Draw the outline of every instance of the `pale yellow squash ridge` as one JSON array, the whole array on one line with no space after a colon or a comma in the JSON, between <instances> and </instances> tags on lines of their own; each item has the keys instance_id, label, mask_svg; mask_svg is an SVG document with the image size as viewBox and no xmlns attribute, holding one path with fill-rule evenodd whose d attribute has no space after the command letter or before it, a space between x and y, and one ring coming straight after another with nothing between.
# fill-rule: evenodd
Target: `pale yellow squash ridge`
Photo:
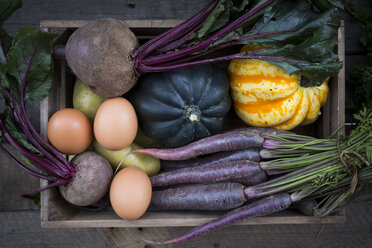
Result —
<instances>
[{"instance_id":1,"label":"pale yellow squash ridge","mask_svg":"<svg viewBox=\"0 0 372 248\"><path fill-rule=\"evenodd\" d=\"M237 114L243 121L252 126L269 127L285 130L289 130L294 128L299 125L305 125L314 122L318 117L320 113L320 109L325 103L327 99L329 90L327 81L317 87L301 87L299 74L290 75L281 68L266 61L254 59L240 59L231 61L228 69L230 80L231 94L234 104L234 108Z\"/></svg>"},{"instance_id":2,"label":"pale yellow squash ridge","mask_svg":"<svg viewBox=\"0 0 372 248\"><path fill-rule=\"evenodd\" d=\"M275 126L272 127L274 128L284 130L290 130L301 124L303 121L308 112L309 100L308 96L303 88L298 89L300 90L298 91L302 93L301 95L301 99L298 105L297 106L296 111L292 117L293 118L291 118L285 122Z\"/></svg>"},{"instance_id":3,"label":"pale yellow squash ridge","mask_svg":"<svg viewBox=\"0 0 372 248\"><path fill-rule=\"evenodd\" d=\"M328 97L329 90L328 83L324 82L321 86L317 87L312 87L304 88L307 92L307 93L309 100L309 105L308 112L303 121L300 125L307 125L312 123L316 121L321 113L320 108L325 104L326 100Z\"/></svg>"}]
</instances>

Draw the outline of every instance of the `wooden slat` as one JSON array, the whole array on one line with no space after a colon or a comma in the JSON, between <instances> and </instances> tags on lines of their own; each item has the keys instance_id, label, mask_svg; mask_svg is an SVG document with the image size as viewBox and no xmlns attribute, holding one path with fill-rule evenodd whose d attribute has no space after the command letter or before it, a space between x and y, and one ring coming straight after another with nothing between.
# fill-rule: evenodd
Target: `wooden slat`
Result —
<instances>
[{"instance_id":1,"label":"wooden slat","mask_svg":"<svg viewBox=\"0 0 372 248\"><path fill-rule=\"evenodd\" d=\"M236 225L213 232L196 239L169 247L186 248L198 247L209 248L276 248L291 247L312 248L316 247L327 248L348 248L352 247L363 248L371 247L372 241L372 230L370 226L372 218L372 205L371 196L372 190L365 193L369 198L358 197L347 207L347 214L353 217L347 219L345 223L341 224L271 225ZM24 247L35 248L63 248L67 247L72 248L100 248L104 247L117 248L127 247L134 248L149 248L158 246L148 245L142 240L164 241L181 235L192 229L188 227L124 228L90 228L50 229L41 228L38 211L3 211L0 215L0 248Z\"/></svg>"},{"instance_id":2,"label":"wooden slat","mask_svg":"<svg viewBox=\"0 0 372 248\"><path fill-rule=\"evenodd\" d=\"M167 28L175 26L182 22L182 20L166 19L168 20L123 20L129 27L134 28ZM43 28L78 28L83 26L92 21L90 20L45 20L40 22L40 27Z\"/></svg>"},{"instance_id":3,"label":"wooden slat","mask_svg":"<svg viewBox=\"0 0 372 248\"><path fill-rule=\"evenodd\" d=\"M343 20L339 29L338 36L338 53L340 61L344 63L343 67L339 73L337 77L337 83L333 83L331 89L331 106L332 110L331 115L331 132L333 132L339 128L340 126L344 124L345 120L345 62L345 48L344 25ZM339 134L344 134L346 128L342 127L338 133Z\"/></svg>"},{"instance_id":4,"label":"wooden slat","mask_svg":"<svg viewBox=\"0 0 372 248\"><path fill-rule=\"evenodd\" d=\"M212 220L222 215L223 212L218 213L214 212L171 212L148 212L138 220L128 221L118 218L113 211L106 210L98 213L81 212L70 219L66 220L41 222L42 226L46 228L68 228L91 227L164 227L187 226L196 226ZM289 210L270 216L260 217L247 221L237 223L237 225L261 225L284 224L316 224L337 223L341 223L345 222L345 215L330 216L322 218L318 218L300 215L298 212Z\"/></svg>"},{"instance_id":5,"label":"wooden slat","mask_svg":"<svg viewBox=\"0 0 372 248\"><path fill-rule=\"evenodd\" d=\"M54 70L52 87L48 96L44 97L40 102L40 133L46 140L47 136L47 127L48 121L52 114L56 111L56 107L57 89L59 86L60 78L59 80L60 74L58 70ZM41 194L40 205L41 203L40 215L41 221L47 221L49 216L49 211L48 207L50 196L50 191L42 191ZM40 182L40 187L44 187L48 185L48 181L41 179ZM59 61L54 59L54 64L55 68L59 68ZM52 31L46 27L42 29L47 32Z\"/></svg>"},{"instance_id":6,"label":"wooden slat","mask_svg":"<svg viewBox=\"0 0 372 248\"><path fill-rule=\"evenodd\" d=\"M34 204L31 200L22 197L21 195L26 192L39 187L39 180L25 172L20 169L1 152L0 153L0 170L1 168L0 177L0 211L18 210L35 209L39 209L39 206ZM11 149L7 144L6 146Z\"/></svg>"}]
</instances>

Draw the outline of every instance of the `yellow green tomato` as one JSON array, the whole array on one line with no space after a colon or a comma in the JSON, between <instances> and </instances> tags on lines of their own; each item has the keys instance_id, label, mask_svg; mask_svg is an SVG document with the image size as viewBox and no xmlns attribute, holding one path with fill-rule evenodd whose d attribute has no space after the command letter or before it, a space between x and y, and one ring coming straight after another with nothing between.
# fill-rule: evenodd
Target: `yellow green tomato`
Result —
<instances>
[{"instance_id":1,"label":"yellow green tomato","mask_svg":"<svg viewBox=\"0 0 372 248\"><path fill-rule=\"evenodd\" d=\"M119 170L125 167L136 167L142 170L149 176L155 175L159 172L160 168L160 163L159 159L153 157L145 154L131 153L131 151L142 148L138 144L133 143L129 146L123 149L114 151L103 148L95 139L92 144L93 150L105 158L111 165L114 171Z\"/></svg>"},{"instance_id":2,"label":"yellow green tomato","mask_svg":"<svg viewBox=\"0 0 372 248\"><path fill-rule=\"evenodd\" d=\"M77 79L75 83L73 94L73 106L74 108L79 110L86 115L91 122L93 122L96 113L99 107L103 102L105 99L91 91L80 79Z\"/></svg>"},{"instance_id":3,"label":"yellow green tomato","mask_svg":"<svg viewBox=\"0 0 372 248\"><path fill-rule=\"evenodd\" d=\"M141 146L141 147L148 148L152 147L157 146L160 144L157 140L150 138L144 134L142 130L139 128L138 128L136 136L134 142L135 143Z\"/></svg>"}]
</instances>

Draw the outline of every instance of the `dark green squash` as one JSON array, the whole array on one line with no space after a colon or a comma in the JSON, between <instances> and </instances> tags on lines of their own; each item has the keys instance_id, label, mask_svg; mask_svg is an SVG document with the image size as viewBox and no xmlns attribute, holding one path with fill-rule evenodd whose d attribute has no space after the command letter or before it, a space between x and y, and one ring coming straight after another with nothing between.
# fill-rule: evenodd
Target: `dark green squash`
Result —
<instances>
[{"instance_id":1,"label":"dark green squash","mask_svg":"<svg viewBox=\"0 0 372 248\"><path fill-rule=\"evenodd\" d=\"M166 146L171 147L177 147L185 145L208 136L221 130L224 122L224 118L231 106L231 100L229 94L229 80L224 70L212 65L201 65L158 73L153 73L145 75L139 80L137 87L131 95L129 99L134 106L139 120L139 124L145 135L161 142Z\"/></svg>"}]
</instances>

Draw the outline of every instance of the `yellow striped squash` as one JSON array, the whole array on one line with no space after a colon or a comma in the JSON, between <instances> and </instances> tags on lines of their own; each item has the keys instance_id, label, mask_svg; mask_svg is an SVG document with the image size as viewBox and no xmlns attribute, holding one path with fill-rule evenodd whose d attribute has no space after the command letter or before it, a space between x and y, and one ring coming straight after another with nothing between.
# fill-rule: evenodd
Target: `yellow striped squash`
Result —
<instances>
[{"instance_id":1,"label":"yellow striped squash","mask_svg":"<svg viewBox=\"0 0 372 248\"><path fill-rule=\"evenodd\" d=\"M266 61L253 59L231 60L228 70L230 79L231 93L235 110L238 116L246 123L252 126L269 127L285 130L289 130L294 128L299 125L306 125L314 122L318 117L320 113L320 109L325 103L327 99L329 90L327 81L317 87L302 87L300 84L300 75L296 74L290 75L281 68Z\"/></svg>"}]
</instances>

